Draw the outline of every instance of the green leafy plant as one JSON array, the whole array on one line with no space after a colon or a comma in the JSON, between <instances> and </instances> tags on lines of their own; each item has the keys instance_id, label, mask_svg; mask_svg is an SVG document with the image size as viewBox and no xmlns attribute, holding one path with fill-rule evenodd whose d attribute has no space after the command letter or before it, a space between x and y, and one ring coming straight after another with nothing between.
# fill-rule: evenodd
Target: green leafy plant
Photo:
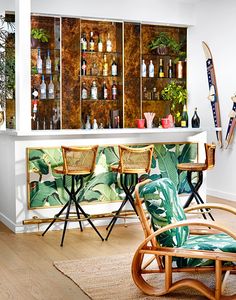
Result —
<instances>
[{"instance_id":1,"label":"green leafy plant","mask_svg":"<svg viewBox=\"0 0 236 300\"><path fill-rule=\"evenodd\" d=\"M4 16L0 15L0 92L0 104L4 109L6 100L6 99L13 98L15 89L15 26L14 22L7 20Z\"/></svg>"},{"instance_id":2,"label":"green leafy plant","mask_svg":"<svg viewBox=\"0 0 236 300\"><path fill-rule=\"evenodd\" d=\"M152 50L160 48L167 48L174 52L174 53L177 57L175 58L174 63L175 63L180 60L185 60L186 58L186 51L183 50L183 47L184 43L182 42L177 42L174 38L170 36L166 33L165 32L161 32L152 40L151 40L148 46L149 49Z\"/></svg>"},{"instance_id":3,"label":"green leafy plant","mask_svg":"<svg viewBox=\"0 0 236 300\"><path fill-rule=\"evenodd\" d=\"M31 37L34 39L41 41L43 43L48 42L50 37L49 33L44 29L42 28L32 28L31 31Z\"/></svg>"},{"instance_id":4,"label":"green leafy plant","mask_svg":"<svg viewBox=\"0 0 236 300\"><path fill-rule=\"evenodd\" d=\"M178 84L174 81L171 81L161 92L162 99L166 101L171 101L170 112L174 115L176 123L180 122L181 118L181 112L184 104L186 104L187 100L187 89L182 86L183 85Z\"/></svg>"}]
</instances>

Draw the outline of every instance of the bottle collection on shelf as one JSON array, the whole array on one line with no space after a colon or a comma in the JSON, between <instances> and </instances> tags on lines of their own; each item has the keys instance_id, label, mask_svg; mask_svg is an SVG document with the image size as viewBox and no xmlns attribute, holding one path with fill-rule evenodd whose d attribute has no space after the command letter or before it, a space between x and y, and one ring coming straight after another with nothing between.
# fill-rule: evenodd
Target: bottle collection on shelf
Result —
<instances>
[{"instance_id":1,"label":"bottle collection on shelf","mask_svg":"<svg viewBox=\"0 0 236 300\"><path fill-rule=\"evenodd\" d=\"M84 52L88 51L91 52L95 52L96 50L99 52L112 52L113 48L112 42L110 38L110 33L107 34L106 45L105 49L104 46L104 44L101 35L98 35L96 43L95 38L93 32L90 32L90 36L89 41L87 40L85 31L82 33L81 42L81 51Z\"/></svg>"},{"instance_id":2,"label":"bottle collection on shelf","mask_svg":"<svg viewBox=\"0 0 236 300\"><path fill-rule=\"evenodd\" d=\"M155 77L162 78L170 78L168 79L174 78L174 75L172 61L170 58L169 61L168 66L167 73L165 73L164 68L164 63L162 57L159 61L158 70L156 74L155 67L152 60L151 59L149 63L148 70L144 59L142 60L141 69L141 76L143 77L147 77L151 78Z\"/></svg>"},{"instance_id":3,"label":"bottle collection on shelf","mask_svg":"<svg viewBox=\"0 0 236 300\"><path fill-rule=\"evenodd\" d=\"M59 97L60 96L55 94L59 93L59 82L57 79L58 75L53 76L51 59L50 56L50 50L47 50L47 53L45 65L45 74L43 74L43 61L41 57L41 50L42 49L38 48L37 60L36 62L37 70L37 74L41 74L41 82L39 86L39 99L43 100L50 99L54 99ZM55 65L54 70L56 73L59 72L59 58L55 59ZM49 77L48 81L45 80L45 76ZM56 88L55 90L55 86L56 84Z\"/></svg>"},{"instance_id":4,"label":"bottle collection on shelf","mask_svg":"<svg viewBox=\"0 0 236 300\"><path fill-rule=\"evenodd\" d=\"M118 66L115 58L113 55L113 59L110 68L107 60L107 56L105 53L103 56L102 70L100 70L95 62L93 62L90 68L90 72L88 72L88 69L86 57L85 53L83 53L81 63L81 75L84 76L99 76L101 75L106 77L107 76L114 76L112 77L118 76Z\"/></svg>"},{"instance_id":5,"label":"bottle collection on shelf","mask_svg":"<svg viewBox=\"0 0 236 300\"><path fill-rule=\"evenodd\" d=\"M89 93L87 88L85 82L82 83L81 95L81 99L84 100L90 99L91 100L98 100L99 98L105 100L109 100L109 99L113 100L117 100L117 85L115 81L114 80L110 90L109 91L107 86L106 81L104 81L102 87L100 95L98 92L98 89L96 81L94 80L90 88L90 93Z\"/></svg>"}]
</instances>

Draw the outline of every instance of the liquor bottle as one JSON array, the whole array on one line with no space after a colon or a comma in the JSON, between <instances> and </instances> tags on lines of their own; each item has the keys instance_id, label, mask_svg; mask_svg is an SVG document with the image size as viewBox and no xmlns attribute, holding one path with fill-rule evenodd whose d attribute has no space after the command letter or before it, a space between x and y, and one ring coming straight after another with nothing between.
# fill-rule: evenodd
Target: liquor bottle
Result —
<instances>
[{"instance_id":1,"label":"liquor bottle","mask_svg":"<svg viewBox=\"0 0 236 300\"><path fill-rule=\"evenodd\" d=\"M84 32L81 39L81 51L83 52L87 51L87 42L86 35Z\"/></svg>"},{"instance_id":2,"label":"liquor bottle","mask_svg":"<svg viewBox=\"0 0 236 300\"><path fill-rule=\"evenodd\" d=\"M164 76L164 72L163 61L161 58L159 64L158 77L163 78Z\"/></svg>"},{"instance_id":3,"label":"liquor bottle","mask_svg":"<svg viewBox=\"0 0 236 300\"><path fill-rule=\"evenodd\" d=\"M158 88L154 87L152 93L152 100L158 100L158 94L157 89Z\"/></svg>"},{"instance_id":4,"label":"liquor bottle","mask_svg":"<svg viewBox=\"0 0 236 300\"><path fill-rule=\"evenodd\" d=\"M48 99L54 99L55 97L54 88L54 84L52 80L52 75L50 75L50 81L48 85Z\"/></svg>"},{"instance_id":5,"label":"liquor bottle","mask_svg":"<svg viewBox=\"0 0 236 300\"><path fill-rule=\"evenodd\" d=\"M118 71L117 64L115 60L115 57L113 57L113 60L111 70L111 75L113 76L117 76L118 75Z\"/></svg>"},{"instance_id":6,"label":"liquor bottle","mask_svg":"<svg viewBox=\"0 0 236 300\"><path fill-rule=\"evenodd\" d=\"M116 100L117 98L117 85L115 81L113 81L112 88L112 100Z\"/></svg>"},{"instance_id":7,"label":"liquor bottle","mask_svg":"<svg viewBox=\"0 0 236 300\"><path fill-rule=\"evenodd\" d=\"M32 119L32 129L34 130L38 129L37 126L37 119L38 119L37 115L38 111L37 105L37 101L35 98L32 103L33 103L33 107L32 112L33 112Z\"/></svg>"},{"instance_id":8,"label":"liquor bottle","mask_svg":"<svg viewBox=\"0 0 236 300\"><path fill-rule=\"evenodd\" d=\"M82 83L81 98L82 100L86 100L88 97L88 92L86 87L85 82Z\"/></svg>"},{"instance_id":9,"label":"liquor bottle","mask_svg":"<svg viewBox=\"0 0 236 300\"><path fill-rule=\"evenodd\" d=\"M184 105L183 108L183 110L181 118L181 127L184 128L188 127L188 117L186 105Z\"/></svg>"},{"instance_id":10,"label":"liquor bottle","mask_svg":"<svg viewBox=\"0 0 236 300\"><path fill-rule=\"evenodd\" d=\"M48 49L47 53L46 64L46 74L51 74L51 61L50 56L50 52Z\"/></svg>"},{"instance_id":11,"label":"liquor bottle","mask_svg":"<svg viewBox=\"0 0 236 300\"><path fill-rule=\"evenodd\" d=\"M197 108L195 108L194 114L191 120L192 129L193 128L199 128L200 126L200 119L197 113Z\"/></svg>"},{"instance_id":12,"label":"liquor bottle","mask_svg":"<svg viewBox=\"0 0 236 300\"><path fill-rule=\"evenodd\" d=\"M42 74L42 64L41 53L40 48L38 48L37 63L36 61L37 65L37 70L38 74Z\"/></svg>"},{"instance_id":13,"label":"liquor bottle","mask_svg":"<svg viewBox=\"0 0 236 300\"><path fill-rule=\"evenodd\" d=\"M35 86L34 86L32 90L32 95L34 100L37 100L38 98L38 93L39 95L38 90Z\"/></svg>"},{"instance_id":14,"label":"liquor bottle","mask_svg":"<svg viewBox=\"0 0 236 300\"><path fill-rule=\"evenodd\" d=\"M42 75L42 81L40 85L40 99L45 100L46 98L46 84L44 80L44 75Z\"/></svg>"},{"instance_id":15,"label":"liquor bottle","mask_svg":"<svg viewBox=\"0 0 236 300\"><path fill-rule=\"evenodd\" d=\"M102 99L107 100L108 96L108 92L105 80L103 83L102 90Z\"/></svg>"},{"instance_id":16,"label":"liquor bottle","mask_svg":"<svg viewBox=\"0 0 236 300\"><path fill-rule=\"evenodd\" d=\"M91 91L91 99L96 100L97 100L98 96L97 88L96 81L94 81L92 82Z\"/></svg>"},{"instance_id":17,"label":"liquor bottle","mask_svg":"<svg viewBox=\"0 0 236 300\"><path fill-rule=\"evenodd\" d=\"M104 59L103 64L103 76L108 76L108 65L106 55L104 55L103 61Z\"/></svg>"},{"instance_id":18,"label":"liquor bottle","mask_svg":"<svg viewBox=\"0 0 236 300\"><path fill-rule=\"evenodd\" d=\"M168 78L173 78L173 70L172 61L170 58L168 66Z\"/></svg>"},{"instance_id":19,"label":"liquor bottle","mask_svg":"<svg viewBox=\"0 0 236 300\"><path fill-rule=\"evenodd\" d=\"M143 89L143 100L151 100L151 92L147 91L146 85Z\"/></svg>"},{"instance_id":20,"label":"liquor bottle","mask_svg":"<svg viewBox=\"0 0 236 300\"><path fill-rule=\"evenodd\" d=\"M150 60L149 67L149 77L154 77L154 66L152 60Z\"/></svg>"},{"instance_id":21,"label":"liquor bottle","mask_svg":"<svg viewBox=\"0 0 236 300\"><path fill-rule=\"evenodd\" d=\"M146 77L146 65L144 60L142 60L141 71L141 73L142 77Z\"/></svg>"},{"instance_id":22,"label":"liquor bottle","mask_svg":"<svg viewBox=\"0 0 236 300\"><path fill-rule=\"evenodd\" d=\"M108 35L106 43L106 51L108 52L112 52L112 43L110 38L110 34L108 32Z\"/></svg>"},{"instance_id":23,"label":"liquor bottle","mask_svg":"<svg viewBox=\"0 0 236 300\"><path fill-rule=\"evenodd\" d=\"M94 52L94 47L95 45L93 36L93 32L90 32L90 37L89 46L89 50L92 52Z\"/></svg>"},{"instance_id":24,"label":"liquor bottle","mask_svg":"<svg viewBox=\"0 0 236 300\"><path fill-rule=\"evenodd\" d=\"M98 39L98 52L103 52L103 45L102 40L99 34Z\"/></svg>"},{"instance_id":25,"label":"liquor bottle","mask_svg":"<svg viewBox=\"0 0 236 300\"><path fill-rule=\"evenodd\" d=\"M98 74L98 70L96 62L95 64L94 62L91 68L91 76L97 76Z\"/></svg>"},{"instance_id":26,"label":"liquor bottle","mask_svg":"<svg viewBox=\"0 0 236 300\"><path fill-rule=\"evenodd\" d=\"M82 57L81 68L81 75L86 75L87 63L85 58L85 54L84 53Z\"/></svg>"}]
</instances>

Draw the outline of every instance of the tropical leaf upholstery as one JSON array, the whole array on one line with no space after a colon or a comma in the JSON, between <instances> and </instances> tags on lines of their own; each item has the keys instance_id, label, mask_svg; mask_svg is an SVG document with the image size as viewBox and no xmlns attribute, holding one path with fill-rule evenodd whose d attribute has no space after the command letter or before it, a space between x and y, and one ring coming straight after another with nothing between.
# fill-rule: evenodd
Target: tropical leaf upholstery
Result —
<instances>
[{"instance_id":1,"label":"tropical leaf upholstery","mask_svg":"<svg viewBox=\"0 0 236 300\"><path fill-rule=\"evenodd\" d=\"M144 186L140 194L144 199L145 204L148 211L151 216L151 221L154 231L169 224L180 221L186 220L186 216L182 207L179 203L177 192L174 184L169 178L163 178L149 183ZM231 237L225 234L216 234L208 235L190 236L189 230L188 226L171 229L157 236L157 241L160 246L167 247L180 247L186 249L205 250L229 252L236 252L236 241ZM213 261L193 258L175 258L178 267L211 265Z\"/></svg>"}]
</instances>

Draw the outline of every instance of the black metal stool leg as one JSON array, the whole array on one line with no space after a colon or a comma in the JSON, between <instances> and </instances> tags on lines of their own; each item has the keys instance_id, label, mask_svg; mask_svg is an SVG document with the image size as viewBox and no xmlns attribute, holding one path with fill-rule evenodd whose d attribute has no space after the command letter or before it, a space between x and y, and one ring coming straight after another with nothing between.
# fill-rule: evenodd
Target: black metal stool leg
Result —
<instances>
[{"instance_id":1,"label":"black metal stool leg","mask_svg":"<svg viewBox=\"0 0 236 300\"><path fill-rule=\"evenodd\" d=\"M188 207L194 197L196 200L197 204L204 204L204 202L198 192L199 189L202 184L203 180L203 175L202 171L200 172L198 172L198 181L195 186L192 183L192 171L188 171L187 174L187 180L189 184L192 193L185 204L184 208ZM207 219L206 214L208 214L210 218L214 221L214 219L212 215L209 211L209 209L206 209L205 211L202 209L200 209L201 212L204 219Z\"/></svg>"},{"instance_id":2,"label":"black metal stool leg","mask_svg":"<svg viewBox=\"0 0 236 300\"><path fill-rule=\"evenodd\" d=\"M132 194L135 188L135 186L138 181L138 174L134 173L136 174L123 173L125 174L121 174L121 185L126 195L126 196L121 205L114 216L113 217L106 229L110 228L106 237L105 240L108 240L110 234L120 214L120 213L127 202L128 201L129 201L133 209L138 216L134 202L134 200ZM129 179L131 180L129 184Z\"/></svg>"},{"instance_id":3,"label":"black metal stool leg","mask_svg":"<svg viewBox=\"0 0 236 300\"><path fill-rule=\"evenodd\" d=\"M116 212L115 214L108 225L107 224L106 230L108 230L110 226L111 226L114 221L116 221L117 217L124 206L128 200L127 195L124 200L122 202L119 208Z\"/></svg>"},{"instance_id":4,"label":"black metal stool leg","mask_svg":"<svg viewBox=\"0 0 236 300\"><path fill-rule=\"evenodd\" d=\"M107 228L109 228L110 226L110 228L105 239L107 241L110 234L111 233L114 226L117 220L119 215L122 210L122 209L127 202L128 201L127 196L123 201L121 205L114 216L113 217Z\"/></svg>"},{"instance_id":5,"label":"black metal stool leg","mask_svg":"<svg viewBox=\"0 0 236 300\"><path fill-rule=\"evenodd\" d=\"M63 245L65 234L67 226L69 216L71 204L72 199L71 201L71 199L67 202L69 203L68 206L65 219L64 224L63 232L60 246L62 247Z\"/></svg>"},{"instance_id":6,"label":"black metal stool leg","mask_svg":"<svg viewBox=\"0 0 236 300\"><path fill-rule=\"evenodd\" d=\"M69 201L68 201L59 212L60 213L58 213L55 215L53 220L45 230L42 234L43 237L49 229L55 222L57 219L63 212L69 204Z\"/></svg>"}]
</instances>

